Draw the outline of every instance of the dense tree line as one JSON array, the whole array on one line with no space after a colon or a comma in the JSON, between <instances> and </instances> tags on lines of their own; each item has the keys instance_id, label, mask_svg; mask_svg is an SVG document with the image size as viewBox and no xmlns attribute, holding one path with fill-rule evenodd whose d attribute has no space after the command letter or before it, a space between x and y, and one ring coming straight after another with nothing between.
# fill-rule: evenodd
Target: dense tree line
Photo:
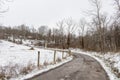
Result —
<instances>
[{"instance_id":1,"label":"dense tree line","mask_svg":"<svg viewBox=\"0 0 120 80\"><path fill-rule=\"evenodd\" d=\"M31 28L28 26L24 25L24 24L19 26L11 27L0 26L0 38L5 39L9 37L10 36L16 37L22 39L28 39L43 40L48 43L48 47L52 47L63 48L63 49L67 48L81 48L87 50L98 51L104 53L108 51L119 51L120 49L120 5L119 0L113 0L115 9L116 9L116 14L114 14L115 17L111 19L110 16L108 16L103 13L106 13L102 11L102 4L100 0L90 0L91 5L93 8L92 12L88 11L87 14L91 16L90 19L91 19L88 23L83 17L78 23L76 22L71 18L64 19L56 23L56 28L49 29L48 26L43 25L38 28L39 29Z\"/></svg>"}]
</instances>

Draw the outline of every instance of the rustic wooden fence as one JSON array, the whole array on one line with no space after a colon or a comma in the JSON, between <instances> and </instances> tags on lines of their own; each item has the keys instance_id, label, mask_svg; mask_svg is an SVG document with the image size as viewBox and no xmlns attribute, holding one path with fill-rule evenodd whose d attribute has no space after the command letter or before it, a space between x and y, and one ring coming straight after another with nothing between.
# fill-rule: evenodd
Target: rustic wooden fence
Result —
<instances>
[{"instance_id":1,"label":"rustic wooden fence","mask_svg":"<svg viewBox=\"0 0 120 80\"><path fill-rule=\"evenodd\" d=\"M54 55L53 59L53 63L56 64L56 56L57 52L61 52L62 56L62 59L66 59L68 57L72 56L72 54L71 50L67 50L57 49L51 49L55 52L54 53L53 55ZM40 66L40 54L41 54L39 50L38 52L38 56L37 63L38 69ZM66 52L66 56L65 54ZM49 48L49 50L50 50L50 49Z\"/></svg>"}]
</instances>

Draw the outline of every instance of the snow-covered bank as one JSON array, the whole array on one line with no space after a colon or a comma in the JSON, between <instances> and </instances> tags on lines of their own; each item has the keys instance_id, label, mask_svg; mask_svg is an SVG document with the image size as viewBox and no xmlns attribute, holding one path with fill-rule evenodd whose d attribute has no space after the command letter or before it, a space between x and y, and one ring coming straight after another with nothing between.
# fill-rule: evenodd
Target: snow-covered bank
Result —
<instances>
[{"instance_id":1,"label":"snow-covered bank","mask_svg":"<svg viewBox=\"0 0 120 80\"><path fill-rule=\"evenodd\" d=\"M110 79L111 80L120 80L120 78L118 78L118 76L113 72L113 68L110 66L112 65L118 69L119 69L119 74L120 72L120 54L118 53L115 54L114 52L114 54L110 53L108 53L104 55L99 53L93 52L89 52L78 49L72 50L73 53L78 53L87 55L92 57L98 61L100 63L107 73ZM114 64L111 63L115 62L114 63Z\"/></svg>"},{"instance_id":2,"label":"snow-covered bank","mask_svg":"<svg viewBox=\"0 0 120 80\"><path fill-rule=\"evenodd\" d=\"M4 74L8 79L12 77L13 78L15 78L12 80L15 80L16 77L16 80L22 80L25 75L29 73L31 73L29 77L35 75L37 73L39 73L43 71L46 71L59 65L71 60L72 58L73 57L69 57L63 60L62 59L62 53L60 52L56 52L56 60L59 60L57 64L54 65L53 63L54 55L54 51L50 50L49 50L34 48L34 50L30 50L30 47L22 45L15 44L7 41L1 40L0 41L0 76L3 76L4 79ZM39 70L39 72L37 68L37 63L38 51L40 51L40 66L41 66ZM66 54L68 53L64 53L64 56L68 55ZM12 73L11 71L12 69Z\"/></svg>"},{"instance_id":3,"label":"snow-covered bank","mask_svg":"<svg viewBox=\"0 0 120 80\"><path fill-rule=\"evenodd\" d=\"M56 65L50 65L45 68L41 69L42 70L37 69L32 72L31 73L27 75L22 78L19 79L21 80L28 79L33 77L37 75L45 72L60 66L63 65L68 62L72 60L72 58L68 57L70 58L66 58L68 59L62 61L61 63L57 63ZM15 79L13 80L18 80L19 78Z\"/></svg>"}]
</instances>

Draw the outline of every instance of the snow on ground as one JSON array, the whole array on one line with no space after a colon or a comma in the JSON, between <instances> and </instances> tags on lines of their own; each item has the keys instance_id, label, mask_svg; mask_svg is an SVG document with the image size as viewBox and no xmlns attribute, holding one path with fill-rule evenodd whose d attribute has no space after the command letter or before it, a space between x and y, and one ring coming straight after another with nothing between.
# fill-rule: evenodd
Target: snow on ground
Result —
<instances>
[{"instance_id":1,"label":"snow on ground","mask_svg":"<svg viewBox=\"0 0 120 80\"><path fill-rule=\"evenodd\" d=\"M111 80L120 80L120 53L108 53L104 54L93 52L89 52L78 49L73 49L72 52L83 54L93 57L95 59L100 63L107 73L110 79ZM114 71L114 68L116 70L117 69L118 70L118 74L117 75ZM119 79L118 77L119 75Z\"/></svg>"},{"instance_id":2,"label":"snow on ground","mask_svg":"<svg viewBox=\"0 0 120 80\"><path fill-rule=\"evenodd\" d=\"M66 59L68 60L64 60L60 63L55 64L57 65L50 65L45 68L41 70L39 70L37 69L32 72L31 73L27 75L22 78L21 77L13 80L18 80L18 79L22 80L30 78L34 76L42 73L50 70L60 66L61 65L62 65L72 60L73 59L69 57L69 58Z\"/></svg>"},{"instance_id":3,"label":"snow on ground","mask_svg":"<svg viewBox=\"0 0 120 80\"><path fill-rule=\"evenodd\" d=\"M120 74L120 53L115 53L117 54L111 53L109 53L102 56L106 59L104 60L107 60L108 62L112 62L110 64L114 65L112 66L114 67L118 69L118 70Z\"/></svg>"},{"instance_id":4,"label":"snow on ground","mask_svg":"<svg viewBox=\"0 0 120 80\"><path fill-rule=\"evenodd\" d=\"M19 75L15 75L14 77L18 76L16 77L18 78L14 78L11 80L22 80L26 78L28 78L35 75L39 73L41 73L45 71L49 71L48 70L63 64L71 60L73 58L69 58L66 60L62 60L62 62L55 65L53 65L53 56L54 51L50 50L41 49L35 48L35 50L30 50L30 47L22 45L15 44L7 41L1 40L0 41L0 74L2 71L2 69L7 71L3 71L7 74L7 76L11 75L9 74L8 74L10 70L7 70L10 69L13 71L15 70L12 68L15 67L16 67L17 71L16 69L15 72ZM108 53L104 55L99 53L93 52L86 52L79 49L75 49L77 50L71 50L74 52L85 54L90 56L94 58L98 61L100 62L100 63L108 74L108 75L110 78L110 80L120 80L120 78L117 77L120 75L120 54L120 53ZM24 68L26 69L27 66L31 65L33 69L30 74L28 71L29 74L25 76L23 76L23 74L20 76L19 77L20 71L23 67L23 71L24 73ZM35 66L37 66L37 56L38 58L37 54L39 50L41 54L40 55L40 64L43 65L44 65L46 61L48 65L49 64L50 65L46 67L42 66L44 68L39 69ZM62 56L61 52L57 52L57 58L62 58ZM27 44L31 43L28 40ZM115 71L119 73L119 74L114 73L116 72ZM9 69L4 69L4 68L8 67L7 68ZM13 73L11 74L12 75L13 75ZM66 57L66 54L65 55Z\"/></svg>"},{"instance_id":5,"label":"snow on ground","mask_svg":"<svg viewBox=\"0 0 120 80\"><path fill-rule=\"evenodd\" d=\"M29 65L36 69L37 68L33 66L37 66L37 56L38 58L37 54L39 50L40 52L40 64L41 66L46 64L44 63L47 62L46 65L53 65L53 63L54 51L50 50L41 49L35 48L35 50L30 50L30 47L22 45L20 45L6 41L2 40L0 40L0 69L2 66L2 69L0 70L5 69L3 68L7 66L10 67L10 65L12 69L12 65L14 65L13 67L17 65L18 66L20 66L16 68L18 69L16 72L19 76L20 72L18 71L21 70L23 68L24 71L24 67L26 69L25 67ZM62 59L62 55L61 52L57 52L56 54L56 58ZM63 60L65 61L60 63L62 64L65 63L67 61L71 60L71 58L68 58L68 60ZM56 66L54 65L55 66L50 67L52 66L46 68L50 69L49 68L51 67L52 68ZM31 76L32 76L36 73L32 73ZM10 71L8 70L6 71L4 72L6 72ZM66 56L66 52L65 55L63 56ZM39 74L41 72L40 70ZM36 72L38 71L33 71ZM6 74L8 75L7 72ZM1 72L3 71L0 71Z\"/></svg>"}]
</instances>

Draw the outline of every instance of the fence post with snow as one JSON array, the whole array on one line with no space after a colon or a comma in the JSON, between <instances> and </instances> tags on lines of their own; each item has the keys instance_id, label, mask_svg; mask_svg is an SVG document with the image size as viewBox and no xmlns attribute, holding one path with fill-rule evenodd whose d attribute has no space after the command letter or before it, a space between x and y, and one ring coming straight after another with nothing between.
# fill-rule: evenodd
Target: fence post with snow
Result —
<instances>
[{"instance_id":1,"label":"fence post with snow","mask_svg":"<svg viewBox=\"0 0 120 80\"><path fill-rule=\"evenodd\" d=\"M57 64L56 63L58 59L57 58L57 52L61 52L61 59L66 59L68 57L72 56L72 54L71 50L63 50L65 49L61 50L55 50L57 49L53 50L53 64ZM40 66L40 57L43 57L39 54L41 54L40 51L38 51L37 64L38 69Z\"/></svg>"},{"instance_id":2,"label":"fence post with snow","mask_svg":"<svg viewBox=\"0 0 120 80\"><path fill-rule=\"evenodd\" d=\"M54 50L54 64L56 64L56 50Z\"/></svg>"},{"instance_id":3,"label":"fence post with snow","mask_svg":"<svg viewBox=\"0 0 120 80\"><path fill-rule=\"evenodd\" d=\"M40 51L38 51L38 56L37 65L39 69L40 63Z\"/></svg>"},{"instance_id":4,"label":"fence post with snow","mask_svg":"<svg viewBox=\"0 0 120 80\"><path fill-rule=\"evenodd\" d=\"M64 49L62 52L62 59L64 59Z\"/></svg>"}]
</instances>

